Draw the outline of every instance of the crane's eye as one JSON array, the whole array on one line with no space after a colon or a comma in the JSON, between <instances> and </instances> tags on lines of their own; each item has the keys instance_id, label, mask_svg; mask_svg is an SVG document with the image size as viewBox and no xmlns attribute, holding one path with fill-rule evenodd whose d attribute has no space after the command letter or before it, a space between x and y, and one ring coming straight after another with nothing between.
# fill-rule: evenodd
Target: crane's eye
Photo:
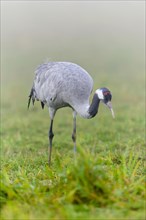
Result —
<instances>
[{"instance_id":1,"label":"crane's eye","mask_svg":"<svg viewBox=\"0 0 146 220\"><path fill-rule=\"evenodd\" d=\"M105 96L109 95L110 93L110 91L104 91L103 94Z\"/></svg>"},{"instance_id":2,"label":"crane's eye","mask_svg":"<svg viewBox=\"0 0 146 220\"><path fill-rule=\"evenodd\" d=\"M112 98L112 96L110 92L105 92L103 93L104 95L104 101L106 104L109 100L110 102Z\"/></svg>"}]
</instances>

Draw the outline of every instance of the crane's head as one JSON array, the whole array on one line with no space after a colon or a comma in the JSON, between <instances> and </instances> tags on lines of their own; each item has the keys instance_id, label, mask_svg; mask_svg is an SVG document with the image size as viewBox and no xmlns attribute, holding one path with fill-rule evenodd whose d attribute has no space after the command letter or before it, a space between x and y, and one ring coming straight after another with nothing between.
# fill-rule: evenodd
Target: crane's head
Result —
<instances>
[{"instance_id":1,"label":"crane's head","mask_svg":"<svg viewBox=\"0 0 146 220\"><path fill-rule=\"evenodd\" d=\"M99 89L98 90L97 88L96 93L98 97L111 111L113 118L115 118L114 111L113 111L111 102L112 96L111 91L110 93L109 89L105 88L101 88Z\"/></svg>"}]
</instances>

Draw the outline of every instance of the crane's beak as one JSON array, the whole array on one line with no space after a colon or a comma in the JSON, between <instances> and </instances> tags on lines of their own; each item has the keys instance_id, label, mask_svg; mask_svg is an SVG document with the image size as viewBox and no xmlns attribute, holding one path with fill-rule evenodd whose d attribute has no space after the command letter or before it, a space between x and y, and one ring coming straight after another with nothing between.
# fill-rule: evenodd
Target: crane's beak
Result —
<instances>
[{"instance_id":1,"label":"crane's beak","mask_svg":"<svg viewBox=\"0 0 146 220\"><path fill-rule=\"evenodd\" d=\"M110 101L109 100L106 104L110 110L113 118L115 118L115 115L113 110L112 105Z\"/></svg>"}]
</instances>

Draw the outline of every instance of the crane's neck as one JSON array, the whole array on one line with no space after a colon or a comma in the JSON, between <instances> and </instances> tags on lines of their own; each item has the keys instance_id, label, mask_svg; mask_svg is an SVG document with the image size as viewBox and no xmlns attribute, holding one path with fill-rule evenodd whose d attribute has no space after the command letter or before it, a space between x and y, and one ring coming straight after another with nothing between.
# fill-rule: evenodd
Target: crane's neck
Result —
<instances>
[{"instance_id":1,"label":"crane's neck","mask_svg":"<svg viewBox=\"0 0 146 220\"><path fill-rule=\"evenodd\" d=\"M92 100L91 104L89 104L89 99L88 102L84 103L80 103L80 105L76 106L75 110L77 111L77 112L81 117L89 119L94 117L97 114L99 106L100 100L97 94L98 93L95 93Z\"/></svg>"},{"instance_id":2,"label":"crane's neck","mask_svg":"<svg viewBox=\"0 0 146 220\"><path fill-rule=\"evenodd\" d=\"M90 117L91 118L92 118L97 114L99 106L100 100L97 94L95 93L92 100L91 104L88 110Z\"/></svg>"}]
</instances>

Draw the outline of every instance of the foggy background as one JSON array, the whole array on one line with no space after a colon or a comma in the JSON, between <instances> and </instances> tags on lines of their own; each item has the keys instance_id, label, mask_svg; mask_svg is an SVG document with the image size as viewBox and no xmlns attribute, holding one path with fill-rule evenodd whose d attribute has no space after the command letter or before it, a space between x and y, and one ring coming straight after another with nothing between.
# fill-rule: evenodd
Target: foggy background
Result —
<instances>
[{"instance_id":1,"label":"foggy background","mask_svg":"<svg viewBox=\"0 0 146 220\"><path fill-rule=\"evenodd\" d=\"M2 100L6 101L17 97L19 92L19 96L27 97L34 77L34 71L39 64L46 61L69 61L77 63L87 70L92 76L96 84L96 88L100 87L105 83L109 84L116 93L120 88L121 82L121 78L130 89L132 79L136 78L137 84L141 84L141 88L144 89L144 29L145 23L144 1L1 1L1 50ZM140 89L137 86L135 90Z\"/></svg>"}]
</instances>

